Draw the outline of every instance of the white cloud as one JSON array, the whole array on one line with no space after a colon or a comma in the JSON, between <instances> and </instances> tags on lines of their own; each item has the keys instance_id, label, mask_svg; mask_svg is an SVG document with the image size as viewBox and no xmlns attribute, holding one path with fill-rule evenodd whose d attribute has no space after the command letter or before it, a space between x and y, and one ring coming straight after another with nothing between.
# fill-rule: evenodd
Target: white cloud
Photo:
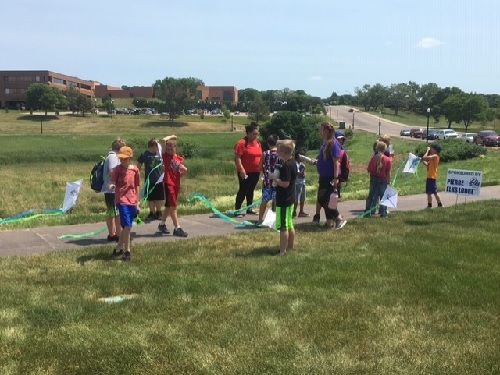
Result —
<instances>
[{"instance_id":1,"label":"white cloud","mask_svg":"<svg viewBox=\"0 0 500 375\"><path fill-rule=\"evenodd\" d=\"M434 48L439 46L443 44L444 43L439 40L434 38L428 37L424 38L422 38L417 44L418 47L421 48L427 49L428 48Z\"/></svg>"},{"instance_id":2,"label":"white cloud","mask_svg":"<svg viewBox=\"0 0 500 375\"><path fill-rule=\"evenodd\" d=\"M319 76L313 76L308 80L313 81L319 81L323 80L323 77Z\"/></svg>"}]
</instances>

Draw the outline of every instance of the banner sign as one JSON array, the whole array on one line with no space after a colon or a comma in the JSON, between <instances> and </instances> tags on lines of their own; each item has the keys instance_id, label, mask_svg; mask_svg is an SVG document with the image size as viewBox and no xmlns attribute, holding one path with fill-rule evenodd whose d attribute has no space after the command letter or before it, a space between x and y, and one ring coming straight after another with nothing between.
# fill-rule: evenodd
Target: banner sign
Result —
<instances>
[{"instance_id":1,"label":"banner sign","mask_svg":"<svg viewBox=\"0 0 500 375\"><path fill-rule=\"evenodd\" d=\"M448 169L446 183L445 192L460 195L479 196L482 179L482 171L473 171L454 169Z\"/></svg>"}]
</instances>

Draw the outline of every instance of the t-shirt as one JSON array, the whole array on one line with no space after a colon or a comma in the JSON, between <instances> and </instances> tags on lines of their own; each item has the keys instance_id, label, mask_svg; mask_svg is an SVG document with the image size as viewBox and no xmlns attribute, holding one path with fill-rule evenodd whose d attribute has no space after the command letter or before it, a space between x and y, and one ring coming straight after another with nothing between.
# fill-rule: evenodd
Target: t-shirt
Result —
<instances>
[{"instance_id":1,"label":"t-shirt","mask_svg":"<svg viewBox=\"0 0 500 375\"><path fill-rule=\"evenodd\" d=\"M326 160L324 159L323 152L325 148L325 143L320 147L319 154L317 158L317 165L316 163L318 173L320 177L334 177L334 165L333 158L341 158L341 147L339 142L335 140L331 151ZM337 176L339 172L341 171L337 171Z\"/></svg>"},{"instance_id":2,"label":"t-shirt","mask_svg":"<svg viewBox=\"0 0 500 375\"><path fill-rule=\"evenodd\" d=\"M382 164L381 168L377 172L377 166L379 155L378 153L371 157L367 170L371 176L377 177L386 180L388 180L392 166L392 158L382 153Z\"/></svg>"},{"instance_id":3,"label":"t-shirt","mask_svg":"<svg viewBox=\"0 0 500 375\"><path fill-rule=\"evenodd\" d=\"M113 169L111 178L115 183L115 203L118 204L137 205L138 201L138 188L140 184L140 174L139 170L136 166L132 166L128 167L123 165L120 165Z\"/></svg>"},{"instance_id":4,"label":"t-shirt","mask_svg":"<svg viewBox=\"0 0 500 375\"><path fill-rule=\"evenodd\" d=\"M118 157L117 156L115 151L109 151L108 155L105 160L104 165L103 182L103 186L101 191L105 193L114 193L116 189L109 189L109 185L111 180L111 173L114 168L119 165L120 165L120 161Z\"/></svg>"},{"instance_id":5,"label":"t-shirt","mask_svg":"<svg viewBox=\"0 0 500 375\"><path fill-rule=\"evenodd\" d=\"M282 162L278 155L277 150L267 150L263 153L263 157L262 161L263 165L263 180L262 187L267 188L272 187L272 183L269 178L269 174L274 172L275 166L282 163Z\"/></svg>"},{"instance_id":6,"label":"t-shirt","mask_svg":"<svg viewBox=\"0 0 500 375\"><path fill-rule=\"evenodd\" d=\"M276 188L276 205L279 207L287 207L295 203L295 183L297 176L297 166L295 161L292 157L285 162L281 165L280 169L280 181L290 181L289 185L285 188L278 185Z\"/></svg>"},{"instance_id":7,"label":"t-shirt","mask_svg":"<svg viewBox=\"0 0 500 375\"><path fill-rule=\"evenodd\" d=\"M305 185L305 167L304 163L300 162L301 161L296 161L297 171L296 185Z\"/></svg>"},{"instance_id":8,"label":"t-shirt","mask_svg":"<svg viewBox=\"0 0 500 375\"><path fill-rule=\"evenodd\" d=\"M436 154L437 158L433 158L428 161L427 170L427 178L436 179L437 179L438 175L438 168L440 161L440 156Z\"/></svg>"},{"instance_id":9,"label":"t-shirt","mask_svg":"<svg viewBox=\"0 0 500 375\"><path fill-rule=\"evenodd\" d=\"M150 184L155 184L158 180L162 173L161 166L162 160L161 156L148 150L146 150L138 157L137 162L144 165L145 169L145 179L149 179Z\"/></svg>"},{"instance_id":10,"label":"t-shirt","mask_svg":"<svg viewBox=\"0 0 500 375\"><path fill-rule=\"evenodd\" d=\"M184 160L182 156L176 154L172 155L165 153L162 154L164 168L165 172L164 179L164 183L168 186L172 186L178 189L180 188L180 181L181 177L180 172L180 168L181 164L184 164Z\"/></svg>"},{"instance_id":11,"label":"t-shirt","mask_svg":"<svg viewBox=\"0 0 500 375\"><path fill-rule=\"evenodd\" d=\"M247 141L244 137L236 143L234 150L236 156L237 155L241 158L241 162L243 167L247 173L252 173L259 172L261 162L262 154L262 148L260 142L256 140L252 141Z\"/></svg>"}]
</instances>

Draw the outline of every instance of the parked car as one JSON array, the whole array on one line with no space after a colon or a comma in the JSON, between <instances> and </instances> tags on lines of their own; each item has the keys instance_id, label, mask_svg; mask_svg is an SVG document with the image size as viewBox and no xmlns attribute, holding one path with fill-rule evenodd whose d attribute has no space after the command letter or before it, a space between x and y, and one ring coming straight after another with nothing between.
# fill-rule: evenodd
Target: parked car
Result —
<instances>
[{"instance_id":1,"label":"parked car","mask_svg":"<svg viewBox=\"0 0 500 375\"><path fill-rule=\"evenodd\" d=\"M482 130L484 131L480 131L474 139L474 143L478 145L482 145L486 147L489 146L500 146L500 136L493 130Z\"/></svg>"},{"instance_id":2,"label":"parked car","mask_svg":"<svg viewBox=\"0 0 500 375\"><path fill-rule=\"evenodd\" d=\"M410 136L410 129L404 128L400 131L400 136Z\"/></svg>"},{"instance_id":3,"label":"parked car","mask_svg":"<svg viewBox=\"0 0 500 375\"><path fill-rule=\"evenodd\" d=\"M458 138L458 133L456 133L456 131L452 129L440 129L436 131L437 137L436 139L443 140L451 138Z\"/></svg>"},{"instance_id":4,"label":"parked car","mask_svg":"<svg viewBox=\"0 0 500 375\"><path fill-rule=\"evenodd\" d=\"M477 133L464 133L460 135L459 138L460 139L468 143L470 143L474 142L474 139L477 135Z\"/></svg>"},{"instance_id":5,"label":"parked car","mask_svg":"<svg viewBox=\"0 0 500 375\"><path fill-rule=\"evenodd\" d=\"M410 137L416 138L420 138L423 133L424 130L421 128L412 128L410 131Z\"/></svg>"},{"instance_id":6,"label":"parked car","mask_svg":"<svg viewBox=\"0 0 500 375\"><path fill-rule=\"evenodd\" d=\"M437 133L437 129L429 129L427 134L427 130L424 130L422 133L421 137L422 139L426 139L433 140L438 139Z\"/></svg>"}]
</instances>

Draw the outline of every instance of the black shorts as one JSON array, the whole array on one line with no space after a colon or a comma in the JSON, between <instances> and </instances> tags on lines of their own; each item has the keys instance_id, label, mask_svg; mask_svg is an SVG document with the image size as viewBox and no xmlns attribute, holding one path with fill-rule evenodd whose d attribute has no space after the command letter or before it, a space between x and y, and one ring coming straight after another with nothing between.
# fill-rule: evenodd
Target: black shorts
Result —
<instances>
[{"instance_id":1,"label":"black shorts","mask_svg":"<svg viewBox=\"0 0 500 375\"><path fill-rule=\"evenodd\" d=\"M165 197L163 183L160 183L156 184L147 197L147 201L161 201L165 200Z\"/></svg>"},{"instance_id":2,"label":"black shorts","mask_svg":"<svg viewBox=\"0 0 500 375\"><path fill-rule=\"evenodd\" d=\"M106 212L108 216L117 216L118 214L116 207L115 200L115 193L104 193L104 197L106 206Z\"/></svg>"}]
</instances>

